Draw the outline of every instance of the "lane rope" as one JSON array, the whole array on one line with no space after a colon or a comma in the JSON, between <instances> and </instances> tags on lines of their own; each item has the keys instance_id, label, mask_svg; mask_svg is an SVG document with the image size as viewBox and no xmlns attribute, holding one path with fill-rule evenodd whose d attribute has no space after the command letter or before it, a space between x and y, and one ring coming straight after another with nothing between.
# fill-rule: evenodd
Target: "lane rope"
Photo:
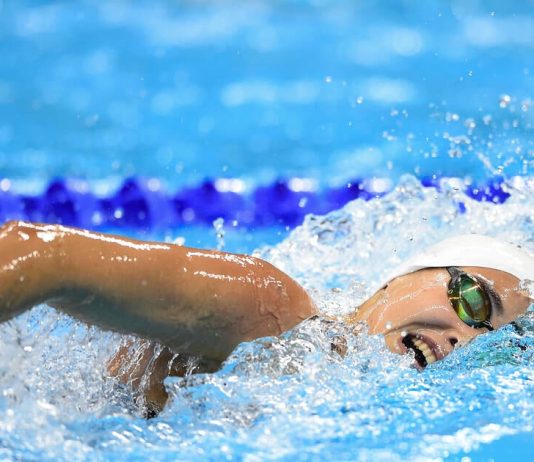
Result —
<instances>
[{"instance_id":1,"label":"lane rope","mask_svg":"<svg viewBox=\"0 0 534 462\"><path fill-rule=\"evenodd\" d=\"M154 229L178 227L184 225L210 225L219 217L235 226L253 227L266 226L286 226L293 227L301 223L306 213L323 214L336 209L357 198L367 200L384 195L393 189L393 183L385 178L356 179L338 187L317 189L313 180L302 178L280 179L270 184L249 189L242 180L223 178L213 180L208 179L196 186L183 188L174 193L165 190L160 181L153 178L131 177L124 180L122 184L115 192L103 197L91 190L89 183L78 179L55 179L50 181L42 193L35 195L21 194L14 191L9 180L0 180L0 221L27 220L46 223L55 223L92 229L121 228L150 230ZM493 178L480 185L470 184L466 185L460 180L456 180L463 188L466 195L478 201L486 201L498 204L505 202L510 195L503 178ZM432 177L419 180L424 187L441 188L445 182L455 179ZM465 211L465 204L459 203L460 212Z\"/></svg>"}]
</instances>

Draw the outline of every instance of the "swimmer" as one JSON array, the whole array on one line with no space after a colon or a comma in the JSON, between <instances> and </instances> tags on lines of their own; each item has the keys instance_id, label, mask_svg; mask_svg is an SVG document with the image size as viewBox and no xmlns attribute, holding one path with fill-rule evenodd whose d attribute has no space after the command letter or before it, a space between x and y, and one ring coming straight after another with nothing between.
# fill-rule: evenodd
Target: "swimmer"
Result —
<instances>
[{"instance_id":1,"label":"swimmer","mask_svg":"<svg viewBox=\"0 0 534 462\"><path fill-rule=\"evenodd\" d=\"M83 322L125 334L134 334L143 339L145 347L137 350L135 358L129 345L122 346L108 365L109 373L141 395L150 416L163 408L168 398L163 382L167 376L186 374L186 357L200 358L196 372L214 372L239 343L266 336L277 336L319 312L310 295L293 279L266 261L246 255L196 249L164 243L146 242L56 225L10 222L0 228L0 322L6 321L40 303L45 303ZM415 353L416 367L421 369L449 354L454 348L467 343L476 336L510 323L525 312L532 300L520 283L524 280L534 280L534 257L515 246L484 236L470 235L448 239L410 260L391 274L374 295L343 320L348 324L367 322L370 334L383 334L388 348L398 354ZM141 383L149 368L149 383Z\"/></svg>"}]
</instances>

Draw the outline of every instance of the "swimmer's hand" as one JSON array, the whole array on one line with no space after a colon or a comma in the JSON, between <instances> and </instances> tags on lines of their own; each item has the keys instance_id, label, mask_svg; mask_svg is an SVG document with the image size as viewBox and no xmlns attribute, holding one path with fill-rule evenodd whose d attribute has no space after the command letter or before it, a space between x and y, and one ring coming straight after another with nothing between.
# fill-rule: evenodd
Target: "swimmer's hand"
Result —
<instances>
[{"instance_id":1,"label":"swimmer's hand","mask_svg":"<svg viewBox=\"0 0 534 462\"><path fill-rule=\"evenodd\" d=\"M45 302L82 321L105 328L154 340L176 352L182 352L223 361L238 343L260 337L279 334L315 313L315 306L304 289L288 276L267 262L249 256L195 249L169 244L144 242L62 226L11 222L0 228L0 321L5 321L39 303Z\"/></svg>"}]
</instances>

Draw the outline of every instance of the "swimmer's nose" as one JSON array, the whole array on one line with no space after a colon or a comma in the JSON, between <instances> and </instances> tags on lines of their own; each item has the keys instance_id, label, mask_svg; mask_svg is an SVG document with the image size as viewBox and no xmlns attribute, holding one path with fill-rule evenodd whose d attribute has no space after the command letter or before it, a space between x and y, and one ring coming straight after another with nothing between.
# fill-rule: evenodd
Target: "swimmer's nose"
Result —
<instances>
[{"instance_id":1,"label":"swimmer's nose","mask_svg":"<svg viewBox=\"0 0 534 462\"><path fill-rule=\"evenodd\" d=\"M486 329L475 329L462 323L463 324L458 324L455 328L449 329L443 333L452 347L453 348L464 345L468 343L475 337L486 332Z\"/></svg>"}]
</instances>

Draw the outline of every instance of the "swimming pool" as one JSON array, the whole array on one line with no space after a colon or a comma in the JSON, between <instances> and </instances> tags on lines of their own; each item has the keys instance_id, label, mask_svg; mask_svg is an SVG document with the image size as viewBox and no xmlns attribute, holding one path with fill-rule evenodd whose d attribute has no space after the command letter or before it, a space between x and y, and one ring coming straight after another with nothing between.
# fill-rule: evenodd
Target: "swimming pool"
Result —
<instances>
[{"instance_id":1,"label":"swimming pool","mask_svg":"<svg viewBox=\"0 0 534 462\"><path fill-rule=\"evenodd\" d=\"M149 2L0 2L0 190L15 197L46 197L47 187L57 178L81 179L95 197L112 199L126 178L156 180L172 194L218 179L245 198L281 179L318 197L356 180L382 179L393 192L373 201L357 200L330 214L309 216L301 227L258 221L223 224L226 250L254 252L290 273L310 289L324 313L344 314L371 293L372 284L407 254L452 233L480 232L520 242L534 251L533 207L532 82L533 19L529 2L404 2L400 3L332 1L176 2ZM218 374L168 380L174 403L155 420L142 420L128 395L104 377L105 361L123 340L117 335L88 328L42 306L0 327L0 415L0 456L7 460L248 460L474 460L526 458L534 452L532 327L528 316L522 321L528 333L522 337L507 329L485 335L420 374L410 367L411 358L390 355L375 336L351 336L348 355L343 360L330 351L329 337L345 329L341 325L325 332L311 322L281 337L240 345ZM223 245L209 219L186 227L121 227L118 232L204 246ZM502 205L477 201L462 192L466 184L484 184L499 177L509 195Z\"/></svg>"}]
</instances>

